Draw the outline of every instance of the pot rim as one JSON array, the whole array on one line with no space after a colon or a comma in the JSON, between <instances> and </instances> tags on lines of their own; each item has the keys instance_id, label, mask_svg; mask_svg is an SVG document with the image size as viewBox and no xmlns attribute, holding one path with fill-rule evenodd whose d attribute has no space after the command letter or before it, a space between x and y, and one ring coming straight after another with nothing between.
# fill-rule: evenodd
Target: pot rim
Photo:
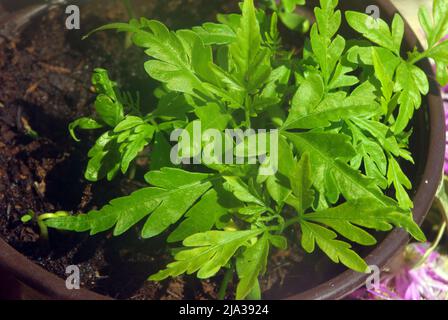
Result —
<instances>
[{"instance_id":1,"label":"pot rim","mask_svg":"<svg viewBox=\"0 0 448 320\"><path fill-rule=\"evenodd\" d=\"M413 215L417 223L421 224L430 208L443 175L443 169L445 149L445 118L441 96L436 83L432 80L431 91L427 98L429 121L429 143L425 168L413 200L414 204ZM111 298L86 289L74 290L67 290L64 280L44 269L33 262L17 251L0 238L0 267L14 275L19 281L53 299L84 300L103 300ZM285 298L289 300L313 300L342 299L361 286L370 275L347 270L337 276L307 291ZM376 265L381 269L410 241L407 233L400 229L393 229L372 251L365 259L368 265ZM0 22L0 26L13 21L13 28L19 28L29 22L31 18L45 10L49 6L31 6L16 12L12 18ZM388 0L375 0L382 11L390 18L399 10ZM414 32L405 20L405 41L411 47L416 46L421 47ZM428 74L433 74L429 61L425 60L422 65Z\"/></svg>"}]
</instances>

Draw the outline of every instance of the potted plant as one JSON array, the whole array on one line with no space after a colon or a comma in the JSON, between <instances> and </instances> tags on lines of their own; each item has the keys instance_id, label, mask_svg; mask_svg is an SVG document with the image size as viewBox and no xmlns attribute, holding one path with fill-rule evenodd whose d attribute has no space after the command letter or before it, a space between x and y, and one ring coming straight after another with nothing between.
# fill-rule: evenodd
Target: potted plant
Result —
<instances>
[{"instance_id":1,"label":"potted plant","mask_svg":"<svg viewBox=\"0 0 448 320\"><path fill-rule=\"evenodd\" d=\"M159 83L154 92L153 106L142 105L138 95L121 90L104 69L95 69L92 81L95 93L95 115L77 118L69 126L70 135L77 141L79 129L101 132L89 152L85 178L90 181L111 180L124 173L139 184L138 189L87 212L32 212L22 217L22 221L36 220L43 238L47 238L49 228L97 235L103 233L118 237L138 233L148 247L153 244L162 256L172 256L170 263L150 273L149 281L157 282L183 275L195 275L200 279L216 279L220 284L213 287L217 298L259 299L270 285L263 280L270 262L289 248L309 253L319 250L331 260L352 269L296 298L341 298L361 284L369 265L383 266L408 239L405 231L421 242L426 240L418 225L426 214L440 179L443 162L443 140L437 141L444 133L440 98L430 97L430 146L426 150L425 145L428 131L421 98L429 94L430 84L419 63L429 57L438 64L437 79L444 84L447 79L446 42L438 43L448 31L443 22L448 6L435 0L434 17L422 9L421 20L429 39L427 50L415 50L408 31L407 49L403 44L406 25L398 14L392 16L389 2L378 1L381 9L388 13L389 22L371 17L346 2L343 14L337 7L338 1L322 0L319 5L312 4L316 20L302 46L289 46L282 41L278 19L291 28L282 14L293 11L296 1L283 1L283 7L272 6L273 12L256 9L252 0L246 0L240 5L241 13L220 14L217 22L173 32L158 20L133 19L128 23L114 23L98 28L95 32L114 29L122 32L150 58L144 64L145 72ZM388 232L395 226L404 230L393 230L380 244L368 230ZM376 246L365 260L360 255L358 246ZM343 19L351 29L346 40L340 33ZM409 193L419 183L413 202ZM275 297L288 297L286 289ZM53 232L60 237L71 237L65 233Z\"/></svg>"}]
</instances>

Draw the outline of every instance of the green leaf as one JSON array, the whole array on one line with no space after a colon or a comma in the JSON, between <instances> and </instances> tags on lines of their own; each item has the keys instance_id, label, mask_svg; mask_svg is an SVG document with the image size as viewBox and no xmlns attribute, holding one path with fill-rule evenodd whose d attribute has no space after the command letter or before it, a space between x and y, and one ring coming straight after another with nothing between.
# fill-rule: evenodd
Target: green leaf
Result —
<instances>
[{"instance_id":1,"label":"green leaf","mask_svg":"<svg viewBox=\"0 0 448 320\"><path fill-rule=\"evenodd\" d=\"M21 220L21 222L25 224L33 220L33 216L29 214L25 214L27 215L23 215L20 220Z\"/></svg>"},{"instance_id":2,"label":"green leaf","mask_svg":"<svg viewBox=\"0 0 448 320\"><path fill-rule=\"evenodd\" d=\"M144 124L144 120L139 117L133 116L126 116L123 121L122 121L114 128L114 132L117 133L131 129L132 129L140 125Z\"/></svg>"},{"instance_id":3,"label":"green leaf","mask_svg":"<svg viewBox=\"0 0 448 320\"><path fill-rule=\"evenodd\" d=\"M342 241L336 240L337 234L317 224L303 220L300 224L302 229L302 241L301 239L302 246L306 252L311 253L315 250L315 245L316 243L323 252L335 263L341 263L354 270L362 273L366 272L368 267L364 260L355 252L351 250L351 246L347 243Z\"/></svg>"},{"instance_id":4,"label":"green leaf","mask_svg":"<svg viewBox=\"0 0 448 320\"><path fill-rule=\"evenodd\" d=\"M92 82L95 88L99 95L97 97L95 103L95 109L100 118L108 125L112 127L116 126L123 119L124 115L123 106L119 100L115 90L116 90L116 83L112 82L109 78L107 71L103 69L95 69L92 79Z\"/></svg>"},{"instance_id":5,"label":"green leaf","mask_svg":"<svg viewBox=\"0 0 448 320\"><path fill-rule=\"evenodd\" d=\"M394 83L392 78L395 68L391 70L386 68L381 59L379 51L376 50L376 48L372 48L372 57L375 73L376 78L380 81L381 85L382 95L381 102L383 114L387 114L388 110L388 106L392 98L393 93L393 89Z\"/></svg>"},{"instance_id":6,"label":"green leaf","mask_svg":"<svg viewBox=\"0 0 448 320\"><path fill-rule=\"evenodd\" d=\"M314 198L314 192L312 189L313 181L309 154L304 152L299 162L295 166L289 178L291 186L293 193L297 200L295 203L294 208L297 210L298 214L302 214L310 207L313 202Z\"/></svg>"},{"instance_id":7,"label":"green leaf","mask_svg":"<svg viewBox=\"0 0 448 320\"><path fill-rule=\"evenodd\" d=\"M209 129L216 129L220 131L226 129L229 122L232 118L231 115L223 111L218 104L214 103L209 103L204 106L195 108L195 113L200 120L202 129L203 132Z\"/></svg>"},{"instance_id":8,"label":"green leaf","mask_svg":"<svg viewBox=\"0 0 448 320\"><path fill-rule=\"evenodd\" d=\"M373 66L373 59L372 50L374 49L379 56L381 62L384 66L385 70L391 78L392 78L398 65L402 60L401 58L396 56L393 52L388 49L382 48L384 47L373 46L369 43L359 42L359 45L355 45L348 49L347 54L347 59L350 63L357 64L364 64L369 66ZM370 73L372 71L367 71Z\"/></svg>"},{"instance_id":9,"label":"green leaf","mask_svg":"<svg viewBox=\"0 0 448 320\"><path fill-rule=\"evenodd\" d=\"M417 241L425 241L425 236L414 221L410 211L401 209L397 207L385 207L381 208L373 206L370 199L366 198L362 198L345 203L336 207L304 215L303 219L310 221L320 223L329 226L349 240L365 245L372 245L375 243L373 238L357 227L358 226L379 231L390 231L393 226L402 228L411 234Z\"/></svg>"},{"instance_id":10,"label":"green leaf","mask_svg":"<svg viewBox=\"0 0 448 320\"><path fill-rule=\"evenodd\" d=\"M177 222L196 201L201 196L211 187L210 175L197 173L192 173L173 168L164 168L160 171L151 171L144 177L149 183L160 188L164 188L166 192L165 198L147 220L142 231L143 238L150 238L155 236L166 230L169 226Z\"/></svg>"},{"instance_id":11,"label":"green leaf","mask_svg":"<svg viewBox=\"0 0 448 320\"><path fill-rule=\"evenodd\" d=\"M260 27L257 19L253 0L245 0L243 4L241 21L237 33L237 41L230 45L230 54L235 65L235 75L241 83L244 83L247 90L251 92L257 88L267 80L271 72L270 61L270 51L266 48L261 48L262 39L260 32Z\"/></svg>"},{"instance_id":12,"label":"green leaf","mask_svg":"<svg viewBox=\"0 0 448 320\"><path fill-rule=\"evenodd\" d=\"M400 52L401 46L403 40L405 28L405 26L404 22L402 18L399 14L395 14L392 23L392 35L394 46L395 51L399 56Z\"/></svg>"},{"instance_id":13,"label":"green leaf","mask_svg":"<svg viewBox=\"0 0 448 320\"><path fill-rule=\"evenodd\" d=\"M313 26L311 33L311 42L313 51L316 56L326 83L330 80L331 73L333 72L339 59L340 59L345 48L345 39L338 35L335 40L327 44L326 44L324 39L317 33L317 27Z\"/></svg>"},{"instance_id":14,"label":"green leaf","mask_svg":"<svg viewBox=\"0 0 448 320\"><path fill-rule=\"evenodd\" d=\"M69 130L70 134L74 140L78 142L81 140L77 138L75 131L78 128L86 130L97 129L102 128L103 126L95 120L90 118L85 117L77 119L69 124Z\"/></svg>"},{"instance_id":15,"label":"green leaf","mask_svg":"<svg viewBox=\"0 0 448 320\"><path fill-rule=\"evenodd\" d=\"M354 147L358 154L351 160L351 166L355 169L359 169L364 162L364 168L367 176L374 178L378 181L378 185L383 189L387 188L387 179L385 178L387 169L387 159L384 150L379 144L379 143L368 137L357 127L351 122L347 122L348 125L352 133ZM354 122L358 122L357 118Z\"/></svg>"},{"instance_id":16,"label":"green leaf","mask_svg":"<svg viewBox=\"0 0 448 320\"><path fill-rule=\"evenodd\" d=\"M292 105L288 119L286 121L285 126L294 121L292 119L297 115L311 113L318 105L322 101L324 94L324 83L322 77L318 74L311 74L301 85L298 89L294 96L292 100Z\"/></svg>"},{"instance_id":17,"label":"green leaf","mask_svg":"<svg viewBox=\"0 0 448 320\"><path fill-rule=\"evenodd\" d=\"M368 118L378 113L379 107L376 102L367 97L358 96L358 95L346 97L342 91L337 93L327 94L323 100L316 106L312 109L307 107L307 104L294 104L286 121L284 127L287 129L310 129L330 126L332 122L336 122L354 117L363 117Z\"/></svg>"},{"instance_id":18,"label":"green leaf","mask_svg":"<svg viewBox=\"0 0 448 320\"><path fill-rule=\"evenodd\" d=\"M300 6L305 5L305 0L282 0L282 3L287 13L288 12L293 12L296 8L296 6Z\"/></svg>"},{"instance_id":19,"label":"green leaf","mask_svg":"<svg viewBox=\"0 0 448 320\"><path fill-rule=\"evenodd\" d=\"M321 0L320 3L321 8L317 7L315 9L315 13L318 27L320 35L325 39L331 39L338 31L341 24L341 14L340 10L334 10L337 6L337 0Z\"/></svg>"},{"instance_id":20,"label":"green leaf","mask_svg":"<svg viewBox=\"0 0 448 320\"><path fill-rule=\"evenodd\" d=\"M286 250L288 246L287 238L284 236L277 235L273 235L271 234L269 239L271 244L275 247L281 250Z\"/></svg>"},{"instance_id":21,"label":"green leaf","mask_svg":"<svg viewBox=\"0 0 448 320\"><path fill-rule=\"evenodd\" d=\"M122 154L119 149L120 145L117 141L117 136L110 131L108 131L99 137L94 146L90 150L88 154L89 160L85 173L85 178L90 181L94 182L106 177L109 181L113 179L118 172L120 168Z\"/></svg>"},{"instance_id":22,"label":"green leaf","mask_svg":"<svg viewBox=\"0 0 448 320\"><path fill-rule=\"evenodd\" d=\"M197 33L205 45L227 45L233 43L236 39L236 35L234 31L229 26L224 24L209 23L205 23L200 27L193 27L193 31Z\"/></svg>"},{"instance_id":23,"label":"green leaf","mask_svg":"<svg viewBox=\"0 0 448 320\"><path fill-rule=\"evenodd\" d=\"M138 46L146 48L145 53L155 59L145 62L145 69L151 77L166 84L170 90L192 94L195 94L196 90L205 94L209 93L204 88L197 74L201 70L194 69L193 62L199 55L205 64L207 59L211 59L211 48L203 45L202 41L197 34L192 31L182 30L176 32L170 32L166 26L156 20L147 21L145 30L149 29L149 31L140 30L133 35L133 42Z\"/></svg>"},{"instance_id":24,"label":"green leaf","mask_svg":"<svg viewBox=\"0 0 448 320\"><path fill-rule=\"evenodd\" d=\"M437 81L443 86L448 85L448 55L446 54L448 51L448 41L445 41L428 50L426 54L428 57L434 59L436 63Z\"/></svg>"},{"instance_id":25,"label":"green leaf","mask_svg":"<svg viewBox=\"0 0 448 320\"><path fill-rule=\"evenodd\" d=\"M339 61L337 65L332 78L329 84L329 88L332 89L336 89L346 87L351 87L358 83L359 79L355 76L351 75L347 75L347 73L354 71L354 67L344 64L347 62L342 60L340 61Z\"/></svg>"},{"instance_id":26,"label":"green leaf","mask_svg":"<svg viewBox=\"0 0 448 320\"><path fill-rule=\"evenodd\" d=\"M295 169L296 163L292 149L287 140L282 136L280 136L278 142L279 142L278 151L278 158L282 160L278 163L278 174L269 176L266 182L266 187L269 194L279 205L283 205L286 199L291 195L292 191L290 187L290 181L288 177L290 176L291 172Z\"/></svg>"},{"instance_id":27,"label":"green leaf","mask_svg":"<svg viewBox=\"0 0 448 320\"><path fill-rule=\"evenodd\" d=\"M266 181L266 187L270 197L280 205L283 205L290 196L292 192L290 188L288 178L282 176L278 175L270 175Z\"/></svg>"},{"instance_id":28,"label":"green leaf","mask_svg":"<svg viewBox=\"0 0 448 320\"><path fill-rule=\"evenodd\" d=\"M397 141L395 137L392 133L390 128L388 126L377 121L357 118L356 120L352 122L353 124L369 133L373 137L377 140L384 149L390 152L396 156L400 156L400 148Z\"/></svg>"},{"instance_id":29,"label":"green leaf","mask_svg":"<svg viewBox=\"0 0 448 320\"><path fill-rule=\"evenodd\" d=\"M448 34L448 3L444 0L434 0L433 5L433 12L431 17L426 7L422 6L419 11L419 19L422 26L426 34L428 41L428 47L431 48L445 36Z\"/></svg>"},{"instance_id":30,"label":"green leaf","mask_svg":"<svg viewBox=\"0 0 448 320\"><path fill-rule=\"evenodd\" d=\"M292 148L285 137L281 136L279 136L278 143L279 144L278 149L278 158L282 160L280 161L279 162L278 169L279 173L285 176L286 177L295 169L296 161L295 161L293 152Z\"/></svg>"},{"instance_id":31,"label":"green leaf","mask_svg":"<svg viewBox=\"0 0 448 320\"><path fill-rule=\"evenodd\" d=\"M388 181L389 186L393 184L396 193L396 197L400 206L405 209L413 208L413 203L405 189L412 189L412 185L407 177L403 172L399 164L393 157L389 157L389 163L387 175Z\"/></svg>"},{"instance_id":32,"label":"green leaf","mask_svg":"<svg viewBox=\"0 0 448 320\"><path fill-rule=\"evenodd\" d=\"M184 95L176 92L170 92L159 99L157 107L153 114L154 117L165 119L172 119L187 120L187 114L193 111L193 107L189 104Z\"/></svg>"},{"instance_id":33,"label":"green leaf","mask_svg":"<svg viewBox=\"0 0 448 320\"><path fill-rule=\"evenodd\" d=\"M258 111L263 110L269 109L269 107L274 106L282 101L288 88L288 84L291 76L291 69L285 66L281 66L274 69L269 77L265 86L260 95L255 96L254 101L254 109ZM266 104L257 105L260 101L264 101L270 101Z\"/></svg>"},{"instance_id":34,"label":"green leaf","mask_svg":"<svg viewBox=\"0 0 448 320\"><path fill-rule=\"evenodd\" d=\"M235 195L236 198L243 202L257 204L257 205L265 207L264 200L260 199L259 195L255 194L243 180L238 177L226 176L223 178L227 181L224 184L224 188Z\"/></svg>"},{"instance_id":35,"label":"green leaf","mask_svg":"<svg viewBox=\"0 0 448 320\"><path fill-rule=\"evenodd\" d=\"M238 258L236 263L238 276L240 280L237 286L236 295L236 300L242 300L246 298L258 283L258 277L266 271L266 268L269 251L269 241L270 235L266 231L262 237L258 239L256 243L251 246L248 246Z\"/></svg>"},{"instance_id":36,"label":"green leaf","mask_svg":"<svg viewBox=\"0 0 448 320\"><path fill-rule=\"evenodd\" d=\"M441 43L437 45L429 50L428 51L427 55L437 61L437 63L441 63L448 64L448 54L447 56L448 48L448 40L447 42L446 40Z\"/></svg>"},{"instance_id":37,"label":"green leaf","mask_svg":"<svg viewBox=\"0 0 448 320\"><path fill-rule=\"evenodd\" d=\"M327 85L333 71L345 48L345 39L338 34L334 40L331 40L338 30L341 24L341 13L339 10L335 11L337 2L332 0L323 0L321 3L321 8L315 8L316 24L312 26L310 37L312 49L316 57L321 69L324 81Z\"/></svg>"},{"instance_id":38,"label":"green leaf","mask_svg":"<svg viewBox=\"0 0 448 320\"><path fill-rule=\"evenodd\" d=\"M175 277L185 273L190 274L197 272L197 277L201 279L209 278L215 275L221 268L225 266L234 255L239 248L249 245L249 241L265 231L263 229L255 229L244 231L210 231L193 235L184 240L183 245L187 248L178 252L174 257L176 261L168 264L166 269L160 271L156 274L151 276L148 280L156 281L160 281L169 277Z\"/></svg>"},{"instance_id":39,"label":"green leaf","mask_svg":"<svg viewBox=\"0 0 448 320\"><path fill-rule=\"evenodd\" d=\"M429 91L429 84L425 73L418 67L405 62L403 62L397 67L396 82L396 91L402 91L398 100L400 107L399 113L393 128L394 133L397 134L401 133L406 127L414 113L414 110L420 108L422 101L421 94L426 95Z\"/></svg>"},{"instance_id":40,"label":"green leaf","mask_svg":"<svg viewBox=\"0 0 448 320\"><path fill-rule=\"evenodd\" d=\"M192 158L201 153L201 145L208 145L208 143L213 143L213 139L208 139L208 141L203 141L202 138L205 140L206 135L211 133L207 130L212 129L222 131L227 128L228 123L232 119L231 115L227 113L217 104L212 102L200 107L196 107L194 111L198 118L198 120L191 121L185 128L185 133L188 133L191 139L179 142L179 152L183 157ZM195 128L199 128L197 130L200 135L201 140L195 139ZM211 137L215 137L212 133Z\"/></svg>"},{"instance_id":41,"label":"green leaf","mask_svg":"<svg viewBox=\"0 0 448 320\"><path fill-rule=\"evenodd\" d=\"M167 242L176 242L181 241L194 234L209 231L218 222L220 218L226 214L228 209L222 206L219 200L217 190L211 189L202 197L200 201L193 206L185 215L186 219L180 223L178 227L172 232L168 238Z\"/></svg>"},{"instance_id":42,"label":"green leaf","mask_svg":"<svg viewBox=\"0 0 448 320\"><path fill-rule=\"evenodd\" d=\"M345 163L352 159L356 154L350 142L348 137L342 134L326 133L284 133L288 140L292 142L300 154L309 153L312 172L315 186L320 193L325 194L328 200L332 203L338 202L340 192L348 200L364 197L372 198L372 203L376 203L386 206L394 206L395 202L391 199L383 195L374 180L361 174L360 172L351 168Z\"/></svg>"},{"instance_id":43,"label":"green leaf","mask_svg":"<svg viewBox=\"0 0 448 320\"><path fill-rule=\"evenodd\" d=\"M304 16L300 14L293 12L279 12L278 15L281 21L288 29L299 32L303 34L307 32L309 30L310 24L309 20Z\"/></svg>"},{"instance_id":44,"label":"green leaf","mask_svg":"<svg viewBox=\"0 0 448 320\"><path fill-rule=\"evenodd\" d=\"M171 146L166 138L162 132L156 132L155 135L153 144L150 155L150 165L151 171L159 170L164 167L174 167L174 166L170 158Z\"/></svg>"},{"instance_id":45,"label":"green leaf","mask_svg":"<svg viewBox=\"0 0 448 320\"><path fill-rule=\"evenodd\" d=\"M236 32L240 26L241 22L241 14L232 13L230 14L221 14L221 13L217 15L217 21L230 27L231 27L232 30Z\"/></svg>"},{"instance_id":46,"label":"green leaf","mask_svg":"<svg viewBox=\"0 0 448 320\"><path fill-rule=\"evenodd\" d=\"M83 231L89 231L93 235L107 230L115 226L114 235L121 235L146 216L150 215L146 222L142 232L144 238L153 237L163 232L171 225L177 222L194 203L211 187L210 176L206 174L192 173L172 168L165 168L160 171L149 172L145 177L154 187L140 189L128 196L115 199L100 210L94 210L85 215L79 215L48 220L48 226L64 230Z\"/></svg>"},{"instance_id":47,"label":"green leaf","mask_svg":"<svg viewBox=\"0 0 448 320\"><path fill-rule=\"evenodd\" d=\"M356 31L360 33L369 40L377 44L394 52L398 55L400 54L400 50L401 40L398 39L401 32L401 26L400 19L397 14L395 17L395 33L393 36L389 27L385 21L379 18L378 19L363 13L352 11L347 11L345 14L349 25Z\"/></svg>"},{"instance_id":48,"label":"green leaf","mask_svg":"<svg viewBox=\"0 0 448 320\"><path fill-rule=\"evenodd\" d=\"M262 214L267 211L266 208L266 207L255 205L249 205L251 206L246 206L238 210L238 213L242 215L249 216L257 215L258 216Z\"/></svg>"},{"instance_id":49,"label":"green leaf","mask_svg":"<svg viewBox=\"0 0 448 320\"><path fill-rule=\"evenodd\" d=\"M123 155L121 161L121 168L123 174L128 170L130 164L138 155L144 148L145 146L149 144L153 137L155 130L155 128L151 125L144 123L134 128L132 133L127 137L127 143L123 145Z\"/></svg>"},{"instance_id":50,"label":"green leaf","mask_svg":"<svg viewBox=\"0 0 448 320\"><path fill-rule=\"evenodd\" d=\"M308 214L303 217L305 220L318 223L330 227L335 231L349 240L365 246L370 246L376 244L376 239L362 229L356 226L356 222L358 222L364 218L368 219L372 219L372 214L374 221L376 212L382 209L366 209L369 207L366 201L362 203L359 200L354 202L348 202L339 206L332 208Z\"/></svg>"}]
</instances>

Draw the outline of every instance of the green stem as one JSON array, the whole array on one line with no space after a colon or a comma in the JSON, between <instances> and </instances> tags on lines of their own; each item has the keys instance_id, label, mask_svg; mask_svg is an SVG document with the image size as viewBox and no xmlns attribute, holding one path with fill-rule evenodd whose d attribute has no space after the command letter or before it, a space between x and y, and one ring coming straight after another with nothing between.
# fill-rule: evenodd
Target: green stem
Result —
<instances>
[{"instance_id":1,"label":"green stem","mask_svg":"<svg viewBox=\"0 0 448 320\"><path fill-rule=\"evenodd\" d=\"M414 64L423 59L426 58L427 54L427 51L423 51L425 52L422 52L417 55L412 59L408 62L411 64Z\"/></svg>"},{"instance_id":2,"label":"green stem","mask_svg":"<svg viewBox=\"0 0 448 320\"><path fill-rule=\"evenodd\" d=\"M445 176L442 181L437 192L435 202L439 210L442 215L443 220L448 224L448 198L446 186L445 184L448 184L448 177Z\"/></svg>"},{"instance_id":3,"label":"green stem","mask_svg":"<svg viewBox=\"0 0 448 320\"><path fill-rule=\"evenodd\" d=\"M293 225L294 224L299 223L301 221L301 217L295 217L297 218L293 218L286 221L283 228L285 229Z\"/></svg>"},{"instance_id":4,"label":"green stem","mask_svg":"<svg viewBox=\"0 0 448 320\"><path fill-rule=\"evenodd\" d=\"M135 165L135 163L132 163L130 167L130 169L128 175L129 180L134 180L136 173L137 169Z\"/></svg>"},{"instance_id":5,"label":"green stem","mask_svg":"<svg viewBox=\"0 0 448 320\"><path fill-rule=\"evenodd\" d=\"M245 115L246 121L245 120L246 124L246 126L249 130L251 127L251 123L250 110L246 109Z\"/></svg>"},{"instance_id":6,"label":"green stem","mask_svg":"<svg viewBox=\"0 0 448 320\"><path fill-rule=\"evenodd\" d=\"M416 264L416 268L420 267L437 248L442 240L444 232L447 230L448 218L448 196L446 192L445 183L448 183L447 177L444 177L440 185L436 195L435 204L439 210L442 215L443 223L439 230L436 238L432 245L426 252L419 262Z\"/></svg>"},{"instance_id":7,"label":"green stem","mask_svg":"<svg viewBox=\"0 0 448 320\"><path fill-rule=\"evenodd\" d=\"M122 0L127 12L129 19L135 19L136 16L132 5L130 0ZM128 32L127 34L126 32L125 43L125 48L128 49L132 44L132 33Z\"/></svg>"},{"instance_id":8,"label":"green stem","mask_svg":"<svg viewBox=\"0 0 448 320\"><path fill-rule=\"evenodd\" d=\"M63 217L69 216L67 212L59 211L60 212L52 213L45 213L37 217L37 223L39 227L40 231L41 238L45 240L48 240L49 236L48 232L48 228L46 224L45 225L45 220Z\"/></svg>"},{"instance_id":9,"label":"green stem","mask_svg":"<svg viewBox=\"0 0 448 320\"><path fill-rule=\"evenodd\" d=\"M40 231L40 235L41 239L47 240L49 239L48 228L43 220L38 219L37 223Z\"/></svg>"},{"instance_id":10,"label":"green stem","mask_svg":"<svg viewBox=\"0 0 448 320\"><path fill-rule=\"evenodd\" d=\"M122 0L127 12L130 19L135 18L136 16L132 5L131 0Z\"/></svg>"},{"instance_id":11,"label":"green stem","mask_svg":"<svg viewBox=\"0 0 448 320\"><path fill-rule=\"evenodd\" d=\"M247 95L245 101L245 120L247 129L250 129L251 127L251 106L250 99L249 95Z\"/></svg>"},{"instance_id":12,"label":"green stem","mask_svg":"<svg viewBox=\"0 0 448 320\"><path fill-rule=\"evenodd\" d=\"M233 276L233 269L234 268L230 267L226 270L226 272L222 281L221 284L218 294L218 299L220 300L224 300L226 295L228 286Z\"/></svg>"},{"instance_id":13,"label":"green stem","mask_svg":"<svg viewBox=\"0 0 448 320\"><path fill-rule=\"evenodd\" d=\"M151 119L149 120L151 124L155 127L156 131L157 132L161 131L160 130L158 123L153 119Z\"/></svg>"},{"instance_id":14,"label":"green stem","mask_svg":"<svg viewBox=\"0 0 448 320\"><path fill-rule=\"evenodd\" d=\"M426 251L424 255L421 259L416 265L415 268L418 268L423 265L431 254L436 250L439 245L444 233L446 229L446 222L444 222L441 227L435 240L430 248Z\"/></svg>"}]
</instances>

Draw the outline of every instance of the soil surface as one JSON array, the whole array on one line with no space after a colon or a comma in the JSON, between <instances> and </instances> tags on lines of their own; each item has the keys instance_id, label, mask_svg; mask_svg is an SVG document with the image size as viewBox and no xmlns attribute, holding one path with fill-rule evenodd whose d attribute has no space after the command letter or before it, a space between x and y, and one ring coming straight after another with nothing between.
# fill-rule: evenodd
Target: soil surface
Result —
<instances>
[{"instance_id":1,"label":"soil surface","mask_svg":"<svg viewBox=\"0 0 448 320\"><path fill-rule=\"evenodd\" d=\"M81 268L81 286L118 299L216 299L222 274L204 282L188 276L167 280L160 283L145 281L147 277L165 266L171 259L163 237L144 241L139 236L140 225L116 239L108 232L92 237L85 235L50 230L49 242L40 238L37 226L23 224L19 219L31 210L39 214L61 210L81 212L100 207L115 197L129 193L138 187L138 182L132 182L122 177L111 183L105 182L90 184L83 179L83 171L87 163L86 154L95 138L94 134L83 134L81 143L74 143L68 135L67 126L75 118L91 114L94 97L90 82L92 71L96 66L106 68L122 88L141 92L144 103L150 104L152 99L151 82L143 70L144 54L137 48L125 49L124 34L100 33L82 42L81 36L93 28L111 21L125 21L129 18L119 1L96 1L81 8L82 31L69 31L64 28L65 14L61 8L52 8L49 13L38 18L22 32L20 37L5 40L0 50L0 236L36 263L61 277L65 277L65 267L75 264ZM326 257L316 254L303 258L297 244L287 251L273 252L266 278L262 282L265 298L278 298L296 294L328 279L345 269L330 263ZM189 27L213 20L217 12L236 11L236 2L206 0L172 1L135 1L139 10L138 15L162 20L172 28ZM233 284L227 298L232 298Z\"/></svg>"}]
</instances>

